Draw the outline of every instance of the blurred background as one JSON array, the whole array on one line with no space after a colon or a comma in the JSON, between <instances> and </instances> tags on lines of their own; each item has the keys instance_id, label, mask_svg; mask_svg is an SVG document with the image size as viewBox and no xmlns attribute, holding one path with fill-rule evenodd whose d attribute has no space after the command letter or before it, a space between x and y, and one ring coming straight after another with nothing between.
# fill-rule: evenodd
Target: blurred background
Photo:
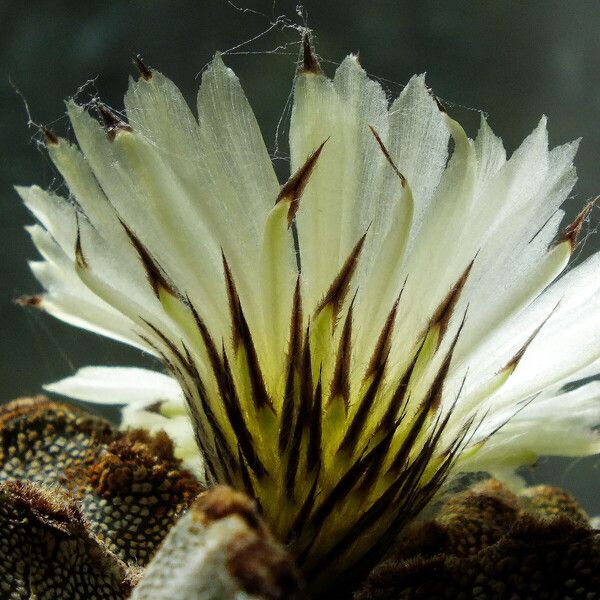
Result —
<instances>
[{"instance_id":1,"label":"blurred background","mask_svg":"<svg viewBox=\"0 0 600 600\"><path fill-rule=\"evenodd\" d=\"M83 102L97 94L105 103L120 110L128 76L136 73L130 58L140 52L146 63L173 78L193 105L200 73L215 51L233 49L224 60L237 72L256 111L267 145L275 157L281 179L287 177L286 107L298 54L298 32L287 23L312 27L323 68L331 73L348 52L359 52L361 63L372 76L379 78L390 94L397 95L412 73L427 71L429 84L473 136L482 111L489 115L491 125L511 152L534 127L543 113L548 116L552 145L583 137L577 163L580 180L567 210L573 216L587 199L600 193L600 4L597 0L457 1L409 0L305 1L300 9L290 0L176 0L140 0L105 2L57 0L27 2L0 0L0 267L0 401L39 392L41 384L67 376L83 365L152 365L150 359L133 350L73 328L36 312L13 304L11 299L40 290L25 264L37 255L23 226L33 221L12 190L15 183L58 187L57 175L39 144L38 130L27 127L26 99L33 121L45 124L61 135L70 135L62 100L75 94ZM584 460L544 459L526 474L532 481L557 483L573 491L592 514L600 513L600 460L592 458ZM587 237L582 256L600 248L600 234ZM600 211L595 209L587 233L593 233ZM282 133L276 134L282 117Z\"/></svg>"}]
</instances>

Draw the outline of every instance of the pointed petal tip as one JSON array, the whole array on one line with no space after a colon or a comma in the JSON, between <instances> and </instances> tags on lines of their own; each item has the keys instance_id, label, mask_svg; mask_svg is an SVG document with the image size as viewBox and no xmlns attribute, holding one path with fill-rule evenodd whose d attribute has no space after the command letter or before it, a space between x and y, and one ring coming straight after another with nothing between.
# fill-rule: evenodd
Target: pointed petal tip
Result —
<instances>
[{"instance_id":1,"label":"pointed petal tip","mask_svg":"<svg viewBox=\"0 0 600 600\"><path fill-rule=\"evenodd\" d=\"M231 70L224 64L223 56L222 52L218 51L213 55L212 60L208 64L203 73L203 76L212 72L216 70L220 70L224 71Z\"/></svg>"},{"instance_id":2,"label":"pointed petal tip","mask_svg":"<svg viewBox=\"0 0 600 600\"><path fill-rule=\"evenodd\" d=\"M567 226L560 237L554 245L557 246L563 243L567 242L570 246L572 252L575 250L580 232L585 221L596 203L600 198L600 196L598 196L587 203L574 220L574 221Z\"/></svg>"},{"instance_id":3,"label":"pointed petal tip","mask_svg":"<svg viewBox=\"0 0 600 600\"><path fill-rule=\"evenodd\" d=\"M46 126L42 126L41 131L44 136L47 145L59 145L59 139L56 135L51 129Z\"/></svg>"},{"instance_id":4,"label":"pointed petal tip","mask_svg":"<svg viewBox=\"0 0 600 600\"><path fill-rule=\"evenodd\" d=\"M160 300L160 292L163 290L167 292L172 296L184 301L183 296L176 290L174 285L169 280L164 270L152 255L148 249L123 220L119 219L120 223L129 239L131 244L136 251L145 271L147 279L156 297Z\"/></svg>"},{"instance_id":5,"label":"pointed petal tip","mask_svg":"<svg viewBox=\"0 0 600 600\"><path fill-rule=\"evenodd\" d=\"M440 329L438 347L447 330L457 304L468 279L478 253L474 257L467 266L458 279L450 289L442 302L437 308L430 321L430 325L439 325ZM466 311L463 318L466 319Z\"/></svg>"},{"instance_id":6,"label":"pointed petal tip","mask_svg":"<svg viewBox=\"0 0 600 600\"><path fill-rule=\"evenodd\" d=\"M144 63L140 54L136 54L133 58L133 62L137 68L139 72L141 77L146 81L150 81L152 79L153 73L151 69Z\"/></svg>"},{"instance_id":7,"label":"pointed petal tip","mask_svg":"<svg viewBox=\"0 0 600 600\"><path fill-rule=\"evenodd\" d=\"M37 308L41 308L43 301L43 296L40 294L33 295L24 295L19 297L12 300L13 303L20 306L31 306Z\"/></svg>"},{"instance_id":8,"label":"pointed petal tip","mask_svg":"<svg viewBox=\"0 0 600 600\"><path fill-rule=\"evenodd\" d=\"M370 223L365 232L358 241L346 259L322 300L317 306L315 310L315 315L319 314L326 306L331 306L333 311L333 322L336 322L342 305L345 299L354 273L356 269L361 252L370 227Z\"/></svg>"},{"instance_id":9,"label":"pointed petal tip","mask_svg":"<svg viewBox=\"0 0 600 600\"><path fill-rule=\"evenodd\" d=\"M390 154L388 150L377 131L373 126L369 124L368 126L377 143L382 151L386 159L400 180L401 186L404 188L407 184L407 179L400 171L397 167Z\"/></svg>"},{"instance_id":10,"label":"pointed petal tip","mask_svg":"<svg viewBox=\"0 0 600 600\"><path fill-rule=\"evenodd\" d=\"M81 238L79 223L77 223L77 231L75 247L75 257L77 266L81 269L87 269L88 263L86 259L82 249Z\"/></svg>"},{"instance_id":11,"label":"pointed petal tip","mask_svg":"<svg viewBox=\"0 0 600 600\"><path fill-rule=\"evenodd\" d=\"M96 102L95 107L103 122L106 133L109 140L113 141L119 132L126 131L131 132L132 130L130 126L104 104L100 102Z\"/></svg>"},{"instance_id":12,"label":"pointed petal tip","mask_svg":"<svg viewBox=\"0 0 600 600\"><path fill-rule=\"evenodd\" d=\"M435 102L437 106L440 111L441 112L447 115L448 113L446 106L443 103L440 98L436 95L431 87L427 86L427 90L430 95Z\"/></svg>"},{"instance_id":13,"label":"pointed petal tip","mask_svg":"<svg viewBox=\"0 0 600 600\"><path fill-rule=\"evenodd\" d=\"M13 188L23 201L25 202L27 201L27 197L31 190L35 188L39 188L39 186L34 185L28 186L18 185L14 185Z\"/></svg>"},{"instance_id":14,"label":"pointed petal tip","mask_svg":"<svg viewBox=\"0 0 600 600\"><path fill-rule=\"evenodd\" d=\"M288 180L282 187L275 201L276 204L285 199L289 199L290 203L288 213L288 226L292 226L291 225L299 207L299 202L316 164L323 149L329 138L326 138L315 151L311 153L304 163Z\"/></svg>"},{"instance_id":15,"label":"pointed petal tip","mask_svg":"<svg viewBox=\"0 0 600 600\"><path fill-rule=\"evenodd\" d=\"M300 69L300 74L313 74L317 75L322 73L321 67L315 54L311 42L311 37L309 31L305 30L302 41L303 52L302 61L302 65Z\"/></svg>"},{"instance_id":16,"label":"pointed petal tip","mask_svg":"<svg viewBox=\"0 0 600 600\"><path fill-rule=\"evenodd\" d=\"M537 326L508 363L499 371L499 373L508 372L513 373L527 350L543 328L557 310L561 303L560 299L553 308L540 324Z\"/></svg>"}]
</instances>

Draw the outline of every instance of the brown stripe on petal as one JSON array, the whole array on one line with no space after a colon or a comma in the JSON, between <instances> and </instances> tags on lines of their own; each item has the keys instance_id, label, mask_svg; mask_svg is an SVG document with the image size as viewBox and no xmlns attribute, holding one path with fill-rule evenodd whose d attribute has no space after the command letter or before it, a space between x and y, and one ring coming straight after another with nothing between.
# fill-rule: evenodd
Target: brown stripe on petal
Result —
<instances>
[{"instance_id":1,"label":"brown stripe on petal","mask_svg":"<svg viewBox=\"0 0 600 600\"><path fill-rule=\"evenodd\" d=\"M325 522L334 509L344 501L360 480L363 474L373 462L377 460L381 454L381 448L390 443L387 436L373 447L365 456L351 464L350 468L341 477L333 488L314 511L307 526L313 528L314 540ZM297 560L301 563L301 556Z\"/></svg>"},{"instance_id":2,"label":"brown stripe on petal","mask_svg":"<svg viewBox=\"0 0 600 600\"><path fill-rule=\"evenodd\" d=\"M456 345L466 321L467 311L465 310L462 320L443 361L435 377L424 404L430 411L435 412L439 407L441 400L443 388L450 366Z\"/></svg>"},{"instance_id":3,"label":"brown stripe on petal","mask_svg":"<svg viewBox=\"0 0 600 600\"><path fill-rule=\"evenodd\" d=\"M221 482L226 482L230 485L235 485L234 476L234 470L230 468L228 462L216 437L217 436L213 436L213 443L215 448L215 452L224 478L220 479ZM215 483L216 486L216 480Z\"/></svg>"},{"instance_id":4,"label":"brown stripe on petal","mask_svg":"<svg viewBox=\"0 0 600 600\"><path fill-rule=\"evenodd\" d=\"M226 374L224 364L220 356L213 339L206 325L193 305L188 299L188 305L194 317L197 326L203 339L208 356L219 390L226 412L228 418L235 432L237 431L232 422L232 414L237 423L239 419L239 409L234 408L239 406L239 400L232 385L232 381ZM223 347L223 355L225 355L225 350Z\"/></svg>"},{"instance_id":5,"label":"brown stripe on petal","mask_svg":"<svg viewBox=\"0 0 600 600\"><path fill-rule=\"evenodd\" d=\"M299 201L303 193L325 144L327 140L326 138L315 151L311 153L304 163L288 180L282 187L276 199L275 204L283 200L288 200L290 204L288 211L288 227L292 224L299 207Z\"/></svg>"},{"instance_id":6,"label":"brown stripe on petal","mask_svg":"<svg viewBox=\"0 0 600 600\"><path fill-rule=\"evenodd\" d=\"M400 474L388 488L358 519L347 531L324 555L319 558L318 568L323 568L338 556L342 554L345 548L349 547L362 535L390 510L394 508L394 501L402 485L404 478L404 474ZM376 462L372 465L374 474L379 473ZM366 489L364 480L360 488ZM371 468L365 477L365 481L371 471Z\"/></svg>"},{"instance_id":7,"label":"brown stripe on petal","mask_svg":"<svg viewBox=\"0 0 600 600\"><path fill-rule=\"evenodd\" d=\"M179 362L181 366L185 367L187 366L187 362L181 351L177 348L176 343L166 336L160 329L144 318L140 317L141 320L156 334L171 353Z\"/></svg>"},{"instance_id":8,"label":"brown stripe on petal","mask_svg":"<svg viewBox=\"0 0 600 600\"><path fill-rule=\"evenodd\" d=\"M75 215L76 219L76 230L75 253L75 257L77 265L82 269L88 269L88 264L82 249L81 236L78 213L76 211Z\"/></svg>"},{"instance_id":9,"label":"brown stripe on petal","mask_svg":"<svg viewBox=\"0 0 600 600\"><path fill-rule=\"evenodd\" d=\"M389 313L385 323L379 335L377 343L364 376L364 380L374 375L381 367L387 358L391 347L392 337L400 296L399 296L394 303Z\"/></svg>"},{"instance_id":10,"label":"brown stripe on petal","mask_svg":"<svg viewBox=\"0 0 600 600\"><path fill-rule=\"evenodd\" d=\"M434 493L440 488L447 476L451 468L457 459L474 422L474 416L471 416L463 425L454 439L449 446L440 456L444 457L443 462L437 468L431 480L421 487L422 495L421 505L414 508L419 511L426 504ZM449 415L448 417L435 435L436 439L436 445L449 418Z\"/></svg>"},{"instance_id":11,"label":"brown stripe on petal","mask_svg":"<svg viewBox=\"0 0 600 600\"><path fill-rule=\"evenodd\" d=\"M203 340L212 369L216 380L220 388L222 381L222 367L220 357L215 343L204 321L193 304L188 297L186 297L187 305L192 313L194 320Z\"/></svg>"},{"instance_id":12,"label":"brown stripe on petal","mask_svg":"<svg viewBox=\"0 0 600 600\"><path fill-rule=\"evenodd\" d=\"M292 525L289 530L286 541L287 544L297 538L305 525L314 506L316 498L316 493L318 485L320 473L321 465L319 465L315 474L313 483L306 498L305 499Z\"/></svg>"},{"instance_id":13,"label":"brown stripe on petal","mask_svg":"<svg viewBox=\"0 0 600 600\"><path fill-rule=\"evenodd\" d=\"M147 279L157 298L160 298L160 290L164 289L174 296L180 298L181 296L175 289L174 285L170 282L164 270L141 241L128 226L120 218L119 220L131 243L135 249L144 267Z\"/></svg>"},{"instance_id":14,"label":"brown stripe on petal","mask_svg":"<svg viewBox=\"0 0 600 600\"><path fill-rule=\"evenodd\" d=\"M417 438L421 431L426 421L427 416L431 414L437 410L441 401L443 387L451 362L455 347L465 322L466 316L466 310L463 319L459 328L429 389L416 414L406 437L388 469L388 473L392 472L396 472L403 467Z\"/></svg>"},{"instance_id":15,"label":"brown stripe on petal","mask_svg":"<svg viewBox=\"0 0 600 600\"><path fill-rule=\"evenodd\" d=\"M220 445L221 459L227 460L229 470L231 470L235 464L232 452L227 442L226 437L220 425L218 420L211 407L205 385L201 378L198 370L189 350L186 345L182 342L183 347L185 351L187 359L186 369L191 376L200 400L200 404L203 412L215 438L215 448L217 443ZM196 406L190 401L190 408L192 409Z\"/></svg>"},{"instance_id":16,"label":"brown stripe on petal","mask_svg":"<svg viewBox=\"0 0 600 600\"><path fill-rule=\"evenodd\" d=\"M207 483L211 483L217 480L213 453L208 450L207 443L210 438L209 433L205 427L198 409L192 401L190 396L186 395L186 401L189 408L192 427L194 434L195 441L203 459L205 474L207 477Z\"/></svg>"},{"instance_id":17,"label":"brown stripe on petal","mask_svg":"<svg viewBox=\"0 0 600 600\"><path fill-rule=\"evenodd\" d=\"M445 380L452 361L452 356L465 321L467 313L465 312L462 322L442 363L423 401L420 406L406 437L402 443L388 470L388 473L397 471L403 467L418 436L422 429L429 414L436 411L440 404L442 397L442 393Z\"/></svg>"},{"instance_id":18,"label":"brown stripe on petal","mask_svg":"<svg viewBox=\"0 0 600 600\"><path fill-rule=\"evenodd\" d=\"M227 293L232 329L232 336L234 348L237 352L241 339L240 325L241 319L240 315L241 309L241 304L237 292L234 280L223 250L221 248L222 259Z\"/></svg>"},{"instance_id":19,"label":"brown stripe on petal","mask_svg":"<svg viewBox=\"0 0 600 600\"><path fill-rule=\"evenodd\" d=\"M473 266L475 257L467 267L448 293L436 311L431 319L431 325L440 324L440 331L438 341L438 348L446 331L454 310Z\"/></svg>"},{"instance_id":20,"label":"brown stripe on petal","mask_svg":"<svg viewBox=\"0 0 600 600\"><path fill-rule=\"evenodd\" d=\"M326 294L317 307L316 312L317 314L327 306L332 306L333 310L333 318L335 322L348 291L350 283L357 266L359 257L363 247L368 232L368 228L358 241L350 253Z\"/></svg>"},{"instance_id":21,"label":"brown stripe on petal","mask_svg":"<svg viewBox=\"0 0 600 600\"><path fill-rule=\"evenodd\" d=\"M222 253L223 265L225 274L232 324L232 331L234 343L234 347L237 351L241 343L245 351L247 367L251 385L253 402L257 410L267 408L275 412L272 401L267 391L251 333L244 314L231 271L223 252Z\"/></svg>"},{"instance_id":22,"label":"brown stripe on petal","mask_svg":"<svg viewBox=\"0 0 600 600\"><path fill-rule=\"evenodd\" d=\"M400 180L402 187L406 186L407 181L405 177L399 170L392 158L388 150L384 144L380 136L373 126L369 125L369 128L386 159Z\"/></svg>"},{"instance_id":23,"label":"brown stripe on petal","mask_svg":"<svg viewBox=\"0 0 600 600\"><path fill-rule=\"evenodd\" d=\"M118 133L122 131L132 131L131 127L115 113L102 103L98 102L96 104L96 108L103 122L107 137L111 141L113 141Z\"/></svg>"},{"instance_id":24,"label":"brown stripe on petal","mask_svg":"<svg viewBox=\"0 0 600 600\"><path fill-rule=\"evenodd\" d=\"M432 480L422 486L418 485L422 474L422 466L427 465L427 461L421 460L416 464L411 465L410 472L403 472L392 486L400 484L392 501L397 514L382 536L378 537L368 552L360 557L359 561L347 568L346 572L355 574L353 581L360 581L364 576L365 571L380 560L391 544L408 522L415 518L432 499L436 491L440 489L448 474L451 467L455 463L456 453L448 457L436 471ZM463 435L455 446L455 452L459 449L463 439ZM410 477L410 490L406 489L406 476ZM367 527L363 529L363 534L369 529ZM374 524L377 519L372 519Z\"/></svg>"},{"instance_id":25,"label":"brown stripe on petal","mask_svg":"<svg viewBox=\"0 0 600 600\"><path fill-rule=\"evenodd\" d=\"M309 418L313 403L313 387L312 364L310 341L310 324L306 328L302 360L302 372L300 390L300 404L298 408L298 421L302 427L309 427Z\"/></svg>"},{"instance_id":26,"label":"brown stripe on petal","mask_svg":"<svg viewBox=\"0 0 600 600\"><path fill-rule=\"evenodd\" d=\"M223 370L225 394L223 398L226 415L235 434L241 450L247 461L250 468L259 479L268 474L257 453L251 433L244 419L243 412L235 387L228 359L224 347L223 349Z\"/></svg>"},{"instance_id":27,"label":"brown stripe on petal","mask_svg":"<svg viewBox=\"0 0 600 600\"><path fill-rule=\"evenodd\" d=\"M521 360L527 349L556 310L560 303L557 303L550 313L546 316L539 326L535 328L531 335L527 339L524 343L511 359L499 372L514 371Z\"/></svg>"},{"instance_id":28,"label":"brown stripe on petal","mask_svg":"<svg viewBox=\"0 0 600 600\"><path fill-rule=\"evenodd\" d=\"M134 63L138 69L141 76L145 81L149 81L152 77L153 74L151 69L144 63L140 55L138 54L133 57Z\"/></svg>"},{"instance_id":29,"label":"brown stripe on petal","mask_svg":"<svg viewBox=\"0 0 600 600\"><path fill-rule=\"evenodd\" d=\"M241 313L243 329L242 342L246 352L246 358L252 391L252 396L254 404L257 410L264 409L268 409L275 414L275 410L272 401L267 391L255 348L250 332L243 313Z\"/></svg>"},{"instance_id":30,"label":"brown stripe on petal","mask_svg":"<svg viewBox=\"0 0 600 600\"><path fill-rule=\"evenodd\" d=\"M383 359L381 364L373 376L373 378L360 402L359 406L353 417L351 422L338 448L337 453L347 453L351 455L353 453L361 433L364 431L372 407L383 382L386 363L387 359L387 354Z\"/></svg>"},{"instance_id":31,"label":"brown stripe on petal","mask_svg":"<svg viewBox=\"0 0 600 600\"><path fill-rule=\"evenodd\" d=\"M556 241L554 245L558 245L564 242L568 242L573 252L577 244L577 239L585 221L593 207L600 197L600 195L585 205L585 206L577 216L574 221L567 226L560 238Z\"/></svg>"},{"instance_id":32,"label":"brown stripe on petal","mask_svg":"<svg viewBox=\"0 0 600 600\"><path fill-rule=\"evenodd\" d=\"M368 492L372 485L383 473L383 465L388 453L395 434L404 418L403 414L399 419L398 418L385 433L384 439L387 440L387 443L380 445L379 455L371 464L367 469L364 475L359 489L363 492Z\"/></svg>"},{"instance_id":33,"label":"brown stripe on petal","mask_svg":"<svg viewBox=\"0 0 600 600\"><path fill-rule=\"evenodd\" d=\"M350 365L352 348L351 345L353 310L354 299L349 308L344 324L340 339L328 402L329 406L336 398L340 397L343 399L346 416L349 409L350 387Z\"/></svg>"},{"instance_id":34,"label":"brown stripe on petal","mask_svg":"<svg viewBox=\"0 0 600 600\"><path fill-rule=\"evenodd\" d=\"M310 429L311 421L311 413L313 405L313 383L311 363L310 334L310 324L306 330L303 350L300 383L299 403L296 418L286 469L285 476L286 493L289 499L294 499L295 483L299 461L299 455L303 432Z\"/></svg>"},{"instance_id":35,"label":"brown stripe on petal","mask_svg":"<svg viewBox=\"0 0 600 600\"><path fill-rule=\"evenodd\" d=\"M228 476L228 480L232 482L233 473L236 469L236 463L232 451L218 422L206 398L202 396L201 403L202 409L206 416L209 425L213 434L214 445L217 456L223 466L223 469Z\"/></svg>"},{"instance_id":36,"label":"brown stripe on petal","mask_svg":"<svg viewBox=\"0 0 600 600\"><path fill-rule=\"evenodd\" d=\"M285 471L285 489L287 498L291 501L295 501L295 485L299 462L301 441L303 428L299 426L297 421L293 434Z\"/></svg>"},{"instance_id":37,"label":"brown stripe on petal","mask_svg":"<svg viewBox=\"0 0 600 600\"><path fill-rule=\"evenodd\" d=\"M295 399L295 382L298 376L301 366L302 326L302 305L300 285L300 277L298 276L294 293L293 303L291 316L289 349L288 353L286 382L282 409L278 443L280 452L284 452L287 448L289 444L292 430Z\"/></svg>"},{"instance_id":38,"label":"brown stripe on petal","mask_svg":"<svg viewBox=\"0 0 600 600\"><path fill-rule=\"evenodd\" d=\"M250 498L255 498L256 495L254 491L254 487L249 473L243 453L241 449L240 444L238 444L238 460L242 482L247 493Z\"/></svg>"},{"instance_id":39,"label":"brown stripe on petal","mask_svg":"<svg viewBox=\"0 0 600 600\"><path fill-rule=\"evenodd\" d=\"M319 74L322 72L317 58L313 50L311 43L310 35L308 31L304 31L302 43L303 49L302 66L300 70L300 74Z\"/></svg>"},{"instance_id":40,"label":"brown stripe on petal","mask_svg":"<svg viewBox=\"0 0 600 600\"><path fill-rule=\"evenodd\" d=\"M321 370L315 391L310 418L309 438L307 454L307 469L308 473L312 473L321 463L322 457L322 370Z\"/></svg>"},{"instance_id":41,"label":"brown stripe on petal","mask_svg":"<svg viewBox=\"0 0 600 600\"><path fill-rule=\"evenodd\" d=\"M380 422L379 429L384 431L392 427L401 409L406 406L408 398L408 387L420 354L423 348L427 336L425 335L422 340L416 353L404 373L390 400L388 407Z\"/></svg>"}]
</instances>

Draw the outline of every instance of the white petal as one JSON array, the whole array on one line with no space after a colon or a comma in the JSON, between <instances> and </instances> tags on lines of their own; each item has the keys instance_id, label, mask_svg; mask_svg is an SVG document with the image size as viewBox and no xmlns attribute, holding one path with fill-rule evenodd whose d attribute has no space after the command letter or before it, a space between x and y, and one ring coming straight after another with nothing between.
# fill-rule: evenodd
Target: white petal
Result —
<instances>
[{"instance_id":1,"label":"white petal","mask_svg":"<svg viewBox=\"0 0 600 600\"><path fill-rule=\"evenodd\" d=\"M438 185L448 157L447 147L450 134L446 121L426 86L424 74L412 78L399 96L392 104L389 111L389 141L391 154L401 172L406 176L414 194L416 207L415 224L417 232L422 218L429 206L435 189Z\"/></svg>"},{"instance_id":2,"label":"white petal","mask_svg":"<svg viewBox=\"0 0 600 600\"><path fill-rule=\"evenodd\" d=\"M32 186L28 188L19 186L15 188L28 208L63 249L71 259L74 255L75 241L77 232L75 209L66 199L41 189L37 186Z\"/></svg>"},{"instance_id":3,"label":"white petal","mask_svg":"<svg viewBox=\"0 0 600 600\"><path fill-rule=\"evenodd\" d=\"M139 368L113 367L84 367L74 375L57 382L45 385L44 390L88 402L108 404L126 404L141 407L154 404L159 401L170 401L179 403L183 406L183 395L179 384L172 378L157 372Z\"/></svg>"},{"instance_id":4,"label":"white petal","mask_svg":"<svg viewBox=\"0 0 600 600\"><path fill-rule=\"evenodd\" d=\"M47 261L31 261L29 265L34 275L46 291L38 307L64 321L74 325L137 347L153 353L153 350L141 341L131 320L102 300L82 283L75 271L72 260L39 224L27 228L38 250Z\"/></svg>"},{"instance_id":5,"label":"white petal","mask_svg":"<svg viewBox=\"0 0 600 600\"><path fill-rule=\"evenodd\" d=\"M332 282L350 251L372 223L368 242L380 243L380 233L390 227L385 212L399 196L397 178L392 196L381 187L382 178L395 179L369 128L373 127L386 139L388 126L387 101L381 86L368 78L354 56L348 56L338 69L333 82L321 74L305 73L298 76L295 91L290 136L292 173L301 167L310 154L327 141L303 195L297 218L302 267L305 280L305 294L307 308L312 311ZM366 246L364 251L367 256L370 252Z\"/></svg>"},{"instance_id":6,"label":"white petal","mask_svg":"<svg viewBox=\"0 0 600 600\"><path fill-rule=\"evenodd\" d=\"M595 381L570 391L532 401L519 411L513 408L512 411L498 412L481 427L474 442L483 439L497 427L504 426L484 443L480 450L460 467L466 470L488 470L493 472L511 466L532 462L539 456L584 456L600 452L600 436L596 428L600 423L600 382Z\"/></svg>"}]
</instances>

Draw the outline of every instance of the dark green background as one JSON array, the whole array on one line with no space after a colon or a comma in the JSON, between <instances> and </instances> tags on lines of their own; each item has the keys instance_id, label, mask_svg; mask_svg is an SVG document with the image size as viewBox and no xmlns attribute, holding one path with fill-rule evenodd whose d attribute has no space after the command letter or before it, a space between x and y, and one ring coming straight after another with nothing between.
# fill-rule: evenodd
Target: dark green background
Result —
<instances>
[{"instance_id":1,"label":"dark green background","mask_svg":"<svg viewBox=\"0 0 600 600\"><path fill-rule=\"evenodd\" d=\"M22 226L33 221L10 188L14 183L52 185L57 175L38 144L36 130L27 128L23 102L13 89L17 87L28 101L34 121L51 125L58 134L69 134L62 101L88 79L96 79L80 97L85 101L96 91L107 104L120 108L128 74L135 72L130 57L140 51L147 63L169 75L194 104L199 73L216 50L227 50L267 29L274 15L285 15L301 25L293 0L239 0L238 5L264 13L236 10L224 0L99 2L0 0L0 384L0 400L37 392L43 382L56 380L87 364L152 364L135 351L69 327L50 318L11 304L12 297L39 290L25 263L36 254ZM511 151L536 124L542 112L548 115L552 144L584 137L577 162L580 178L570 209L571 215L591 196L600 192L600 4L597 0L473 1L323 1L303 3L326 69L332 71L349 51L359 51L362 65L396 95L413 72L427 71L430 85L473 135L479 121L478 109L489 113L492 125ZM241 49L256 53L269 50L281 44L294 43L279 53L232 56L224 60L237 71L256 110L269 149L274 150L276 126L288 97L297 53L297 33L279 28ZM531 475L536 480L551 480L576 491L591 512L600 512L598 459L543 461ZM589 237L584 254L600 246L600 236ZM287 167L285 159L276 162L283 178ZM284 136L279 152L284 157L287 150ZM591 232L598 220L598 210L592 216Z\"/></svg>"}]
</instances>

